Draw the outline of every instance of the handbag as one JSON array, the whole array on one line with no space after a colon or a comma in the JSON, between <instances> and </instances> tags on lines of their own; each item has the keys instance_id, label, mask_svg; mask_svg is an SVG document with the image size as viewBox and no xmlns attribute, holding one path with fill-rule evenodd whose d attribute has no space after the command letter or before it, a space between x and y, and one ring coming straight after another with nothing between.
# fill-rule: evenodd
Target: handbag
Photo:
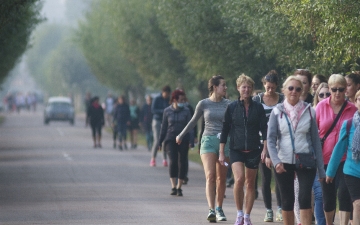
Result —
<instances>
[{"instance_id":1,"label":"handbag","mask_svg":"<svg viewBox=\"0 0 360 225\"><path fill-rule=\"evenodd\" d=\"M292 135L291 125L287 116L285 112L284 114L288 124L290 134L292 145L293 150L295 157L295 163L296 169L300 170L315 169L316 167L316 158L313 151L309 153L297 153L295 152L294 139ZM312 118L311 114L311 110L310 112L310 123Z\"/></svg>"},{"instance_id":2,"label":"handbag","mask_svg":"<svg viewBox=\"0 0 360 225\"><path fill-rule=\"evenodd\" d=\"M345 101L342 107L336 117L334 121L329 129L326 133L321 139L320 142L321 140L321 146L323 147L325 141L328 136L336 125L344 109L347 104L347 101Z\"/></svg>"}]
</instances>

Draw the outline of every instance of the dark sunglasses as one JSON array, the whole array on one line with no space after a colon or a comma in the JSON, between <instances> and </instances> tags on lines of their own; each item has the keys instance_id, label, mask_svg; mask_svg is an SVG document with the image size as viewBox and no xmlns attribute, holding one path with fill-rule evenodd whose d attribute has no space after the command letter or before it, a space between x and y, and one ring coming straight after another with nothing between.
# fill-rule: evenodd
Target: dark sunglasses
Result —
<instances>
[{"instance_id":1,"label":"dark sunglasses","mask_svg":"<svg viewBox=\"0 0 360 225\"><path fill-rule=\"evenodd\" d=\"M302 90L302 88L301 87L297 87L289 86L288 89L289 91L293 91L295 89L296 92L301 92Z\"/></svg>"},{"instance_id":2,"label":"dark sunglasses","mask_svg":"<svg viewBox=\"0 0 360 225\"><path fill-rule=\"evenodd\" d=\"M325 92L327 93L321 93L317 95L321 98L325 98L324 97L325 94L326 98L330 96L332 94L329 92Z\"/></svg>"},{"instance_id":3,"label":"dark sunglasses","mask_svg":"<svg viewBox=\"0 0 360 225\"><path fill-rule=\"evenodd\" d=\"M335 92L339 91L340 92L344 92L345 90L345 88L331 88L331 91L335 93Z\"/></svg>"}]
</instances>

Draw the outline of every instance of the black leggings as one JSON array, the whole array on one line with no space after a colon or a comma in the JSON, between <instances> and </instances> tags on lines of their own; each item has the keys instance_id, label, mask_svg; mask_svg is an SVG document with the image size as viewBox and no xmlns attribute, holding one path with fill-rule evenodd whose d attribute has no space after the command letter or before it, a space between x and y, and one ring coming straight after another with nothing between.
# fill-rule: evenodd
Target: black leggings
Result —
<instances>
[{"instance_id":1,"label":"black leggings","mask_svg":"<svg viewBox=\"0 0 360 225\"><path fill-rule=\"evenodd\" d=\"M299 181L299 201L300 209L311 209L311 198L308 196L311 196L312 188L316 173L316 169L300 170L296 170L295 164L284 164L284 169L287 171L280 174L275 172L275 178L280 190L282 207L283 211L292 211L294 207L294 202L295 198L294 193L294 184L295 172L297 176Z\"/></svg>"},{"instance_id":2,"label":"black leggings","mask_svg":"<svg viewBox=\"0 0 360 225\"><path fill-rule=\"evenodd\" d=\"M180 179L184 179L186 175L187 171L189 143L188 141L182 141L180 145L177 144L174 139L174 141L167 141L165 144L165 149L169 157L169 170L170 178L174 178L178 177Z\"/></svg>"},{"instance_id":3,"label":"black leggings","mask_svg":"<svg viewBox=\"0 0 360 225\"><path fill-rule=\"evenodd\" d=\"M339 210L342 211L351 212L352 210L352 203L350 195L347 187L345 183L344 178L343 170L344 162L341 162L338 168L335 176L333 182L328 184L324 181L323 181L321 185L322 185L323 196L324 210L326 212L330 212L336 209L336 191L337 193L339 204ZM327 165L325 165L325 172L327 168Z\"/></svg>"},{"instance_id":4,"label":"black leggings","mask_svg":"<svg viewBox=\"0 0 360 225\"><path fill-rule=\"evenodd\" d=\"M91 124L92 134L93 137L96 137L96 132L101 138L101 132L102 124L100 123L96 124Z\"/></svg>"},{"instance_id":5,"label":"black leggings","mask_svg":"<svg viewBox=\"0 0 360 225\"><path fill-rule=\"evenodd\" d=\"M266 209L272 209L272 204L271 187L272 169L269 169L266 165L265 163L260 162L260 168L262 183L262 191L263 199ZM280 206L281 208L281 197L279 188L277 184L277 182L275 182L275 190L277 202L277 206Z\"/></svg>"}]
</instances>

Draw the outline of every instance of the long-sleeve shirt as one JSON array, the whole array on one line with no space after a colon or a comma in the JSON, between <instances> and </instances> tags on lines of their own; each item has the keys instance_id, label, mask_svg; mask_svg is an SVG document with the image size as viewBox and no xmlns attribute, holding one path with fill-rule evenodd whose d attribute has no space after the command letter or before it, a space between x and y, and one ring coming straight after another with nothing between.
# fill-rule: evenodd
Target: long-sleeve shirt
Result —
<instances>
[{"instance_id":1,"label":"long-sleeve shirt","mask_svg":"<svg viewBox=\"0 0 360 225\"><path fill-rule=\"evenodd\" d=\"M341 128L340 133L339 140L335 146L332 154L326 171L326 175L333 178L336 174L339 165L341 161L340 161L344 156L345 154L346 158L345 163L343 169L344 174L349 175L360 178L360 162L356 162L356 161L352 159L352 140L354 135L355 129L354 122L353 120L350 130L349 135L347 138L346 135L347 131L346 130L347 121L344 121Z\"/></svg>"},{"instance_id":2,"label":"long-sleeve shirt","mask_svg":"<svg viewBox=\"0 0 360 225\"><path fill-rule=\"evenodd\" d=\"M225 111L227 107L227 105L231 103L231 101L223 98L220 102L214 102L207 98L200 101L197 105L193 116L190 121L180 134L178 135L181 140L184 136L186 134L194 128L200 118L204 115L205 127L204 131L202 135L205 136L211 136L216 135L222 131L223 120Z\"/></svg>"}]
</instances>

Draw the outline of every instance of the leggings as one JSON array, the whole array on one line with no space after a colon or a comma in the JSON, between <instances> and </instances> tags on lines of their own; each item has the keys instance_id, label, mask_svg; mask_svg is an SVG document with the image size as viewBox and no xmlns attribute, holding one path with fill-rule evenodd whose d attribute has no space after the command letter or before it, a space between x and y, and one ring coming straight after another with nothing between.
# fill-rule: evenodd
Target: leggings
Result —
<instances>
[{"instance_id":1,"label":"leggings","mask_svg":"<svg viewBox=\"0 0 360 225\"><path fill-rule=\"evenodd\" d=\"M187 172L188 154L189 146L189 142L187 141L182 141L180 145L177 144L174 139L174 141L167 141L165 144L165 151L167 152L169 159L169 170L170 178L174 178L178 177L178 178L183 180L185 177Z\"/></svg>"},{"instance_id":2,"label":"leggings","mask_svg":"<svg viewBox=\"0 0 360 225\"><path fill-rule=\"evenodd\" d=\"M117 130L119 141L119 142L126 141L127 129L126 125L124 124L122 125L118 124L117 126Z\"/></svg>"},{"instance_id":3,"label":"leggings","mask_svg":"<svg viewBox=\"0 0 360 225\"><path fill-rule=\"evenodd\" d=\"M295 198L294 193L294 184L295 172L297 176L299 181L299 203L300 209L311 209L311 198L308 197L311 196L313 182L316 174L316 169L300 170L296 170L295 164L288 164L284 163L284 169L287 171L280 174L275 172L275 178L280 190L282 207L283 211L293 211Z\"/></svg>"},{"instance_id":4,"label":"leggings","mask_svg":"<svg viewBox=\"0 0 360 225\"><path fill-rule=\"evenodd\" d=\"M102 126L101 123L97 123L99 124L91 124L92 136L95 137L96 137L96 134L101 137L101 130Z\"/></svg>"},{"instance_id":5,"label":"leggings","mask_svg":"<svg viewBox=\"0 0 360 225\"><path fill-rule=\"evenodd\" d=\"M260 170L262 178L262 193L264 202L266 209L272 209L272 205L271 186L270 188L271 183L272 173L272 169L269 169L266 165L265 163L260 162ZM275 190L277 202L277 206L280 206L281 209L281 198L279 188L277 184L277 182L275 182Z\"/></svg>"},{"instance_id":6,"label":"leggings","mask_svg":"<svg viewBox=\"0 0 360 225\"><path fill-rule=\"evenodd\" d=\"M339 204L339 210L342 211L351 212L352 210L352 203L349 192L345 183L344 178L343 170L344 162L341 162L338 167L337 172L332 183L327 184L324 180L322 183L323 197L324 207L324 211L326 212L330 212L336 209L336 192L337 192ZM327 165L325 165L325 170L327 169ZM338 186L337 188L337 184L338 182Z\"/></svg>"}]
</instances>

